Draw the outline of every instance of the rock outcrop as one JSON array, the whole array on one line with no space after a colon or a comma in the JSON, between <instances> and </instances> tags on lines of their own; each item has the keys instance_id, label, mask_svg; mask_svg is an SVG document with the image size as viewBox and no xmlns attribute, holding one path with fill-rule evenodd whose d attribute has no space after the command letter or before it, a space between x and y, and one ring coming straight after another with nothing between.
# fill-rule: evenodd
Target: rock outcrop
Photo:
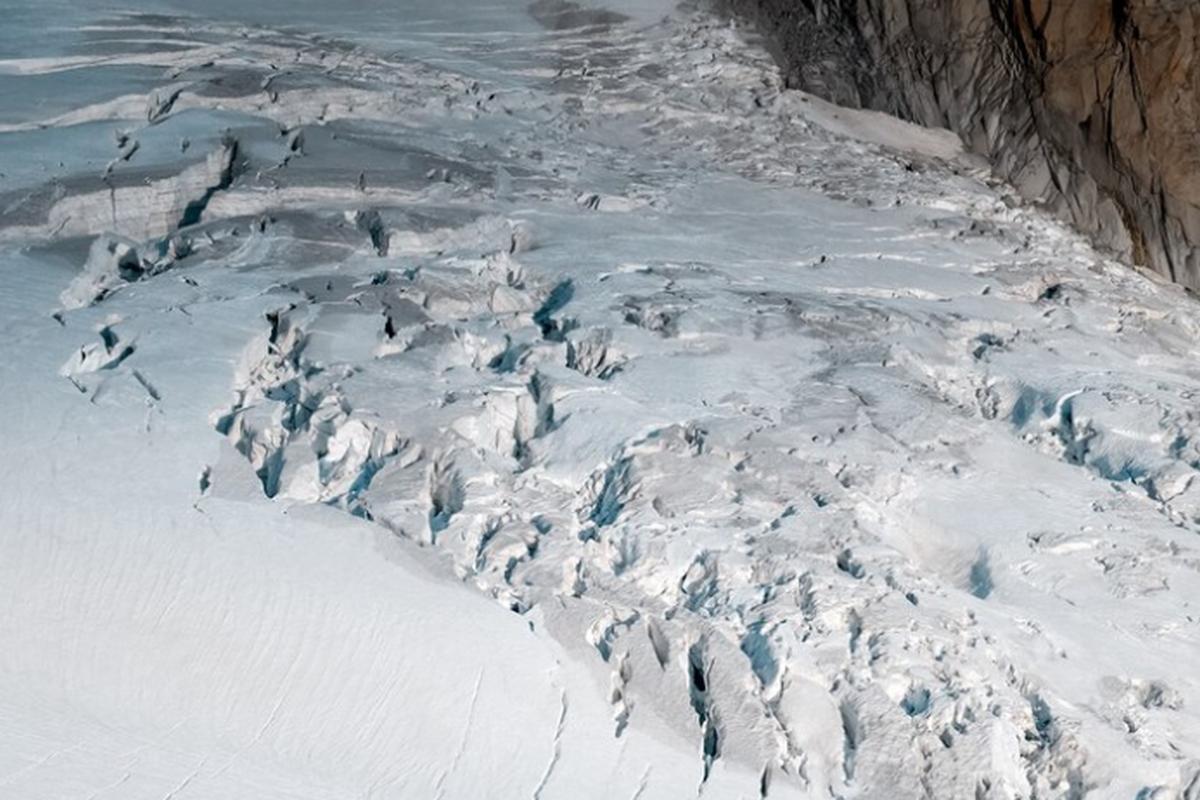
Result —
<instances>
[{"instance_id":1,"label":"rock outcrop","mask_svg":"<svg viewBox=\"0 0 1200 800\"><path fill-rule=\"evenodd\" d=\"M917 122L954 129L973 150L989 157L1000 175L1013 183L1027 197L1049 205L1114 252L1193 288L1200 286L1200 5L1193 0L736 0L735 5L755 18L772 43L790 84L846 105L883 110Z\"/></svg>"}]
</instances>

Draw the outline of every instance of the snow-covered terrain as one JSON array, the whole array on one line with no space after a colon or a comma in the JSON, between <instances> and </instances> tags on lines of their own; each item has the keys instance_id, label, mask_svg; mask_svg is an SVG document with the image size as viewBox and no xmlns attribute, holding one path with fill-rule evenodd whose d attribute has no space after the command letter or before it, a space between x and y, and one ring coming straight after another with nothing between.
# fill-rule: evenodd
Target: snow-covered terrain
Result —
<instances>
[{"instance_id":1,"label":"snow-covered terrain","mask_svg":"<svg viewBox=\"0 0 1200 800\"><path fill-rule=\"evenodd\" d=\"M1190 295L1113 263L988 179L949 136L785 92L760 45L711 10L666 2L437 4L162 3L134 12L5 1L0 53L0 798L205 798L1200 798L1200 360L1200 307Z\"/></svg>"}]
</instances>

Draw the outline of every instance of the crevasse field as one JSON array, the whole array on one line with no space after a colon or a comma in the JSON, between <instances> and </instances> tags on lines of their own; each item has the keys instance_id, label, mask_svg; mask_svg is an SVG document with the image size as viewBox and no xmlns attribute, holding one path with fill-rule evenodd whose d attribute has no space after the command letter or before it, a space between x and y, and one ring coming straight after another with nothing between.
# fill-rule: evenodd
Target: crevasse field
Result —
<instances>
[{"instance_id":1,"label":"crevasse field","mask_svg":"<svg viewBox=\"0 0 1200 800\"><path fill-rule=\"evenodd\" d=\"M0 0L0 798L23 800L730 798L1200 798L1200 303L1112 261L987 177L951 137L784 90L762 45L716 11L664 1L577 5L552 1L142 2L136 10L92 2Z\"/></svg>"}]
</instances>

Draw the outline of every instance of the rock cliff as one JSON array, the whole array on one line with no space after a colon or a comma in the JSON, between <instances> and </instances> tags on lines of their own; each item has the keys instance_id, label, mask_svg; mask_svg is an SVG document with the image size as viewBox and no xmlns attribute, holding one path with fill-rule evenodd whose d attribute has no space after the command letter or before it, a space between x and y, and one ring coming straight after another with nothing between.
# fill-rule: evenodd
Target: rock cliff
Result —
<instances>
[{"instance_id":1,"label":"rock cliff","mask_svg":"<svg viewBox=\"0 0 1200 800\"><path fill-rule=\"evenodd\" d=\"M914 121L955 129L972 149L989 157L1000 175L1013 182L1026 197L1043 202L1120 255L1193 288L1200 287L1200 111L1200 5L1192 0L736 0L736 6L755 19L770 39L790 84L846 105L884 110Z\"/></svg>"}]
</instances>

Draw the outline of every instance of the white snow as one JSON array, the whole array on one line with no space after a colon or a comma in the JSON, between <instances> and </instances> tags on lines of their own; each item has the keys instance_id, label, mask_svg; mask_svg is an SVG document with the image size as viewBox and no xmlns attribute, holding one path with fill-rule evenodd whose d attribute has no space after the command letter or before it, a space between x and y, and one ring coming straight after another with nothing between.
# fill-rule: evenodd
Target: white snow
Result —
<instances>
[{"instance_id":1,"label":"white snow","mask_svg":"<svg viewBox=\"0 0 1200 800\"><path fill-rule=\"evenodd\" d=\"M54 51L30 22L28 43L0 54L0 94L21 99L0 123L0 643L0 798L832 798L1192 797L1200 785L1200 691L1196 670L1200 568L1198 307L1193 297L1113 262L988 178L951 137L784 91L765 53L730 22L703 10L626 2L624 23L592 5L417 5L402 20L369 3L339 19L326 8L215 5L203 15L76 13Z\"/></svg>"}]
</instances>

